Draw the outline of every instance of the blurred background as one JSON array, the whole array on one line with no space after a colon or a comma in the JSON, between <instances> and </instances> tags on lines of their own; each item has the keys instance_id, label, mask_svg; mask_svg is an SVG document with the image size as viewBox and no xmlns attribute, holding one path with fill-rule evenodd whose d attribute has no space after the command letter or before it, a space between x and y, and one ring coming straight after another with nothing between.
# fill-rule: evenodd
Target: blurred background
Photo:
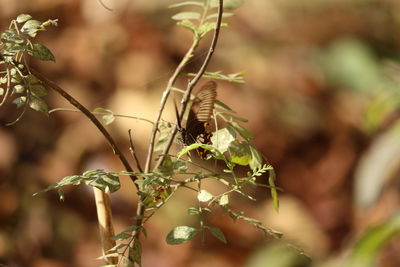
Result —
<instances>
[{"instance_id":1,"label":"blurred background","mask_svg":"<svg viewBox=\"0 0 400 267\"><path fill-rule=\"evenodd\" d=\"M148 237L144 241L143 266L306 266L311 264L288 248L297 246L313 259L313 266L344 266L339 263L349 254L361 236L396 217L400 204L399 183L400 150L399 95L400 69L400 1L394 0L247 0L228 21L229 27L223 29L218 46L208 70L228 73L246 71L244 85L219 82L218 98L250 121L244 125L255 134L254 143L276 169L278 185L286 191L280 195L280 214L274 213L267 190L255 190L257 202L249 202L237 197L235 206L285 235L282 242L266 239L255 229L243 222L233 222L225 214L217 213L207 218L207 222L222 229L228 240L227 246L208 235L204 246L199 239L173 247L165 243L165 238L170 229L178 225L196 225L196 219L186 214L186 209L196 203L194 194L184 191L176 196L152 218L147 227ZM80 113L54 112L49 118L30 110L17 125L7 127L19 114L10 103L0 111L0 263L10 266L100 266L102 261L95 260L101 253L92 189L84 186L65 189L66 199L60 202L56 191L32 197L37 192L65 176L96 168L117 171L123 169L97 130ZM169 77L191 43L190 31L177 26L170 17L178 11L166 8L177 1L102 0L112 11L106 9L97 0L0 0L0 23L2 32L18 14L27 13L40 20L59 18L59 26L40 34L38 42L50 48L57 59L56 63L31 63L90 109L98 107L108 108L119 114L155 119L161 95ZM128 129L132 128L134 144L143 163L151 125L142 121L120 118L108 127L128 155ZM131 225L135 210L136 194L131 182L122 178L123 188L112 196L116 233ZM375 235L385 237L377 257L376 266L400 266L400 237L390 238L378 231ZM206 38L188 69L195 71L202 61L210 40ZM47 98L50 108L71 106L52 92ZM173 108L170 104L164 119L174 121ZM182 77L181 86L187 81Z\"/></svg>"}]
</instances>

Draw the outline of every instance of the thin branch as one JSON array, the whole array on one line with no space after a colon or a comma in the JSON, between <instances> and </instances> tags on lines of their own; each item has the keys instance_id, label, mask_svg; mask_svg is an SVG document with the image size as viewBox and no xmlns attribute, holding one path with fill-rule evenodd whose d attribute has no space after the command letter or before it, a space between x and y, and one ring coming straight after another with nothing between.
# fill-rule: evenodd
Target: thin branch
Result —
<instances>
[{"instance_id":1,"label":"thin branch","mask_svg":"<svg viewBox=\"0 0 400 267\"><path fill-rule=\"evenodd\" d=\"M107 140L113 150L114 154L117 155L127 172L133 172L133 170L125 157L121 151L112 137L105 128L95 116L86 108L81 104L74 98L56 84L45 77L40 73L34 69L30 69L30 72L43 82L43 84L52 89L58 93L70 103L77 108L94 124ZM130 175L131 180L134 182L138 178L134 175Z\"/></svg>"},{"instance_id":2,"label":"thin branch","mask_svg":"<svg viewBox=\"0 0 400 267\"><path fill-rule=\"evenodd\" d=\"M189 101L191 93L193 89L200 79L204 73L210 61L216 47L218 39L222 21L223 7L223 0L219 0L218 13L217 21L216 26L211 44L206 57L196 76L191 80L189 82L181 103L181 109L179 115L179 120L181 121L187 105ZM156 165L156 168L162 164L164 160L166 153L167 155L177 132L177 125L173 129L172 133L162 153L163 154L158 161Z\"/></svg>"},{"instance_id":3,"label":"thin branch","mask_svg":"<svg viewBox=\"0 0 400 267\"><path fill-rule=\"evenodd\" d=\"M139 159L137 157L135 149L133 143L131 133L131 129L128 130L128 131L130 146L130 150L133 157L136 163L138 169L142 174L143 172L143 170L140 163Z\"/></svg>"},{"instance_id":4,"label":"thin branch","mask_svg":"<svg viewBox=\"0 0 400 267\"><path fill-rule=\"evenodd\" d=\"M3 105L8 97L10 91L11 85L11 77L9 68L7 66L6 72L7 78L6 91L4 96L0 104L0 108Z\"/></svg>"}]
</instances>

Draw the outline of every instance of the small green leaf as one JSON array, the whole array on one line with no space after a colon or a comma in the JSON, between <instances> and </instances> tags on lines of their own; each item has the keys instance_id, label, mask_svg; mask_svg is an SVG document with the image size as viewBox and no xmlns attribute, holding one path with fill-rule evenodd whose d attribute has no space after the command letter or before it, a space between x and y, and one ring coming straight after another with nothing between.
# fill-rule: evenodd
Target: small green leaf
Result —
<instances>
[{"instance_id":1,"label":"small green leaf","mask_svg":"<svg viewBox=\"0 0 400 267\"><path fill-rule=\"evenodd\" d=\"M4 93L4 89L0 87L0 96L3 96Z\"/></svg>"},{"instance_id":2,"label":"small green leaf","mask_svg":"<svg viewBox=\"0 0 400 267\"><path fill-rule=\"evenodd\" d=\"M27 14L21 14L16 18L16 22L18 23L22 23L27 21L31 19L32 17L31 15Z\"/></svg>"},{"instance_id":3,"label":"small green leaf","mask_svg":"<svg viewBox=\"0 0 400 267\"><path fill-rule=\"evenodd\" d=\"M201 16L201 14L197 12L182 12L175 14L172 18L172 19L177 20L199 20Z\"/></svg>"},{"instance_id":4,"label":"small green leaf","mask_svg":"<svg viewBox=\"0 0 400 267\"><path fill-rule=\"evenodd\" d=\"M175 8L185 6L198 6L203 7L204 5L204 3L196 1L187 1L183 2L175 4L168 6L168 8Z\"/></svg>"},{"instance_id":5,"label":"small green leaf","mask_svg":"<svg viewBox=\"0 0 400 267\"><path fill-rule=\"evenodd\" d=\"M219 201L219 205L224 206L229 204L229 198L228 194L223 194L225 195L222 195Z\"/></svg>"},{"instance_id":6,"label":"small green leaf","mask_svg":"<svg viewBox=\"0 0 400 267\"><path fill-rule=\"evenodd\" d=\"M38 111L46 115L48 115L48 109L47 105L44 100L38 97L32 95L30 98L29 102L29 106L34 110Z\"/></svg>"},{"instance_id":7,"label":"small green leaf","mask_svg":"<svg viewBox=\"0 0 400 267\"><path fill-rule=\"evenodd\" d=\"M120 233L110 238L112 240L116 241L121 240L125 240L130 238L133 236L130 234L125 232L121 232L123 233Z\"/></svg>"},{"instance_id":8,"label":"small green leaf","mask_svg":"<svg viewBox=\"0 0 400 267\"><path fill-rule=\"evenodd\" d=\"M199 209L193 207L189 207L187 211L189 215L199 215L200 213Z\"/></svg>"},{"instance_id":9,"label":"small green leaf","mask_svg":"<svg viewBox=\"0 0 400 267\"><path fill-rule=\"evenodd\" d=\"M347 264L343 265L344 266L358 267L371 266L378 266L377 261L378 254L381 249L392 239L399 236L400 232L400 214L395 214L386 221L366 231L361 238L353 247L352 252L349 257Z\"/></svg>"},{"instance_id":10,"label":"small green leaf","mask_svg":"<svg viewBox=\"0 0 400 267\"><path fill-rule=\"evenodd\" d=\"M250 162L249 163L250 168L253 170L262 166L262 157L261 155L256 148L252 145L249 146L250 149L252 158Z\"/></svg>"},{"instance_id":11,"label":"small green leaf","mask_svg":"<svg viewBox=\"0 0 400 267\"><path fill-rule=\"evenodd\" d=\"M142 247L140 241L137 239L135 239L133 245L129 250L129 260L133 263L135 263L139 265L139 267L141 266L141 261Z\"/></svg>"},{"instance_id":12,"label":"small green leaf","mask_svg":"<svg viewBox=\"0 0 400 267\"><path fill-rule=\"evenodd\" d=\"M47 96L48 93L46 88L43 85L39 84L33 84L35 85L31 85L30 88L31 92L36 96L40 98L46 96Z\"/></svg>"},{"instance_id":13,"label":"small green leaf","mask_svg":"<svg viewBox=\"0 0 400 267\"><path fill-rule=\"evenodd\" d=\"M25 91L25 87L23 85L19 84L18 84L14 86L13 90L13 94L19 94L24 92Z\"/></svg>"},{"instance_id":14,"label":"small green leaf","mask_svg":"<svg viewBox=\"0 0 400 267\"><path fill-rule=\"evenodd\" d=\"M279 212L279 202L278 195L275 184L276 176L274 169L273 168L269 170L269 176L268 181L269 183L271 196L273 201L273 205L276 212Z\"/></svg>"},{"instance_id":15,"label":"small green leaf","mask_svg":"<svg viewBox=\"0 0 400 267\"><path fill-rule=\"evenodd\" d=\"M28 50L28 54L36 58L37 59L44 61L51 61L55 62L56 61L54 56L50 50L45 46L41 44L33 44L33 48Z\"/></svg>"},{"instance_id":16,"label":"small green leaf","mask_svg":"<svg viewBox=\"0 0 400 267\"><path fill-rule=\"evenodd\" d=\"M212 235L225 244L227 243L226 239L223 233L219 228L210 226L206 226L206 227L212 234Z\"/></svg>"},{"instance_id":17,"label":"small green leaf","mask_svg":"<svg viewBox=\"0 0 400 267\"><path fill-rule=\"evenodd\" d=\"M186 28L193 32L193 33L196 32L196 25L192 22L189 20L185 20L187 19L183 20L182 20L177 23L177 24Z\"/></svg>"},{"instance_id":18,"label":"small green leaf","mask_svg":"<svg viewBox=\"0 0 400 267\"><path fill-rule=\"evenodd\" d=\"M37 33L37 32L41 27L41 22L36 20L29 20L24 23L24 24L21 28L21 32L27 34L32 37L35 37Z\"/></svg>"},{"instance_id":19,"label":"small green leaf","mask_svg":"<svg viewBox=\"0 0 400 267\"><path fill-rule=\"evenodd\" d=\"M249 140L250 140L254 138L252 134L245 128L236 122L234 121L230 121L229 123L244 139Z\"/></svg>"},{"instance_id":20,"label":"small green leaf","mask_svg":"<svg viewBox=\"0 0 400 267\"><path fill-rule=\"evenodd\" d=\"M248 143L246 142L238 142L236 139L235 141L231 143L229 147L230 159L232 163L238 164L244 166L248 165L252 158Z\"/></svg>"},{"instance_id":21,"label":"small green leaf","mask_svg":"<svg viewBox=\"0 0 400 267\"><path fill-rule=\"evenodd\" d=\"M215 14L208 15L206 18L206 20L214 19L218 17L218 13L213 13ZM232 13L228 13L224 12L222 15L223 18L226 18L234 16L234 14Z\"/></svg>"},{"instance_id":22,"label":"small green leaf","mask_svg":"<svg viewBox=\"0 0 400 267\"><path fill-rule=\"evenodd\" d=\"M214 147L215 147L222 153L226 152L228 149L230 145L236 138L236 133L232 130L228 128L222 128L212 134L211 141Z\"/></svg>"},{"instance_id":23,"label":"small green leaf","mask_svg":"<svg viewBox=\"0 0 400 267\"><path fill-rule=\"evenodd\" d=\"M213 197L213 195L207 191L203 189L201 189L197 197L200 202L206 202L210 201Z\"/></svg>"},{"instance_id":24,"label":"small green leaf","mask_svg":"<svg viewBox=\"0 0 400 267\"><path fill-rule=\"evenodd\" d=\"M192 227L186 226L178 226L169 232L166 238L166 242L171 245L175 245L180 244L191 240L201 231L197 229Z\"/></svg>"},{"instance_id":25,"label":"small green leaf","mask_svg":"<svg viewBox=\"0 0 400 267\"><path fill-rule=\"evenodd\" d=\"M216 106L219 108L226 109L224 110L234 113L236 112L229 107L229 106L222 102L218 100L216 100Z\"/></svg>"}]
</instances>

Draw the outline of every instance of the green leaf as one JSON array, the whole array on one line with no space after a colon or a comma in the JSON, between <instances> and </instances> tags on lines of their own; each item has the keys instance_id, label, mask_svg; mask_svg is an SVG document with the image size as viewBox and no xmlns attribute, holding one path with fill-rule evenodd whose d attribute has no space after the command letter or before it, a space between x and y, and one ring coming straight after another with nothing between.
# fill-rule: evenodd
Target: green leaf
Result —
<instances>
[{"instance_id":1,"label":"green leaf","mask_svg":"<svg viewBox=\"0 0 400 267\"><path fill-rule=\"evenodd\" d=\"M215 14L208 15L206 18L206 20L214 19L218 17L218 13L213 13ZM235 15L232 13L228 13L224 12L222 15L223 18L231 17Z\"/></svg>"},{"instance_id":2,"label":"green leaf","mask_svg":"<svg viewBox=\"0 0 400 267\"><path fill-rule=\"evenodd\" d=\"M214 147L218 149L221 153L223 153L227 151L230 145L236 138L236 134L232 129L226 128L222 128L212 134L211 141Z\"/></svg>"},{"instance_id":3,"label":"green leaf","mask_svg":"<svg viewBox=\"0 0 400 267\"><path fill-rule=\"evenodd\" d=\"M212 234L212 235L225 244L227 243L226 239L223 233L219 228L210 226L206 226L206 227Z\"/></svg>"},{"instance_id":4,"label":"green leaf","mask_svg":"<svg viewBox=\"0 0 400 267\"><path fill-rule=\"evenodd\" d=\"M36 96L40 98L48 95L48 91L47 90L43 85L39 84L33 84L35 85L30 85L30 89L32 93Z\"/></svg>"},{"instance_id":5,"label":"green leaf","mask_svg":"<svg viewBox=\"0 0 400 267\"><path fill-rule=\"evenodd\" d=\"M199 20L201 18L201 14L197 12L182 12L175 14L172 18L172 19L177 20Z\"/></svg>"},{"instance_id":6,"label":"green leaf","mask_svg":"<svg viewBox=\"0 0 400 267\"><path fill-rule=\"evenodd\" d=\"M219 201L219 205L224 206L229 204L229 198L228 194L223 194L225 195L222 195Z\"/></svg>"},{"instance_id":7,"label":"green leaf","mask_svg":"<svg viewBox=\"0 0 400 267\"><path fill-rule=\"evenodd\" d=\"M199 215L200 213L199 209L198 208L190 207L187 211L189 215Z\"/></svg>"},{"instance_id":8,"label":"green leaf","mask_svg":"<svg viewBox=\"0 0 400 267\"><path fill-rule=\"evenodd\" d=\"M250 168L253 170L262 166L262 157L258 150L252 145L249 146L250 149L252 158L250 162L249 163Z\"/></svg>"},{"instance_id":9,"label":"green leaf","mask_svg":"<svg viewBox=\"0 0 400 267\"><path fill-rule=\"evenodd\" d=\"M99 107L97 108L96 108L91 112L94 114L101 114L103 115L102 118L104 124L107 125L112 124L110 123L114 122L115 118L113 111Z\"/></svg>"},{"instance_id":10,"label":"green leaf","mask_svg":"<svg viewBox=\"0 0 400 267\"><path fill-rule=\"evenodd\" d=\"M55 62L56 61L54 56L50 50L45 46L41 44L33 44L33 48L28 50L28 54L36 58L37 59L44 61L51 61Z\"/></svg>"},{"instance_id":11,"label":"green leaf","mask_svg":"<svg viewBox=\"0 0 400 267\"><path fill-rule=\"evenodd\" d=\"M222 102L218 100L216 100L216 103L215 103L218 108L222 108L223 109L230 112L234 113L236 112L229 107L229 106Z\"/></svg>"},{"instance_id":12,"label":"green leaf","mask_svg":"<svg viewBox=\"0 0 400 267\"><path fill-rule=\"evenodd\" d=\"M106 172L102 170L98 169L99 170L90 170L85 172L81 175L76 175L64 177L60 182L55 183L51 185L45 189L35 194L46 192L53 189L58 188L69 185L78 185L84 183L90 186L95 187L105 192L116 192L120 187L120 183L119 178L116 174Z\"/></svg>"},{"instance_id":13,"label":"green leaf","mask_svg":"<svg viewBox=\"0 0 400 267\"><path fill-rule=\"evenodd\" d=\"M137 239L135 239L133 245L129 250L129 260L133 263L135 263L141 266L141 261L142 247L140 241Z\"/></svg>"},{"instance_id":14,"label":"green leaf","mask_svg":"<svg viewBox=\"0 0 400 267\"><path fill-rule=\"evenodd\" d=\"M168 6L168 8L175 8L185 6L198 6L203 7L204 5L204 3L196 1L187 1L183 2L175 4Z\"/></svg>"},{"instance_id":15,"label":"green leaf","mask_svg":"<svg viewBox=\"0 0 400 267\"><path fill-rule=\"evenodd\" d=\"M13 89L13 94L19 94L24 92L25 91L25 87L23 85L19 84L18 84L14 86Z\"/></svg>"},{"instance_id":16,"label":"green leaf","mask_svg":"<svg viewBox=\"0 0 400 267\"><path fill-rule=\"evenodd\" d=\"M343 266L354 267L377 266L376 260L378 256L378 253L392 238L400 236L400 215L396 213L396 215L390 218L385 222L379 225L368 230L354 246L347 263Z\"/></svg>"},{"instance_id":17,"label":"green leaf","mask_svg":"<svg viewBox=\"0 0 400 267\"><path fill-rule=\"evenodd\" d=\"M230 121L229 123L244 139L249 140L250 140L254 138L252 134L245 128L236 122L234 121Z\"/></svg>"},{"instance_id":18,"label":"green leaf","mask_svg":"<svg viewBox=\"0 0 400 267\"><path fill-rule=\"evenodd\" d=\"M193 144L192 144L183 148L178 154L178 158L186 154L192 150L194 150L200 147L206 150L210 151L214 151L216 152L214 147L210 145L207 145L199 143L195 143Z\"/></svg>"},{"instance_id":19,"label":"green leaf","mask_svg":"<svg viewBox=\"0 0 400 267\"><path fill-rule=\"evenodd\" d=\"M48 109L47 105L44 100L40 98L33 95L30 98L29 102L29 106L34 110L38 111L48 116Z\"/></svg>"},{"instance_id":20,"label":"green leaf","mask_svg":"<svg viewBox=\"0 0 400 267\"><path fill-rule=\"evenodd\" d=\"M27 14L21 14L16 18L16 22L18 23L22 23L27 21L31 19L32 17L31 15Z\"/></svg>"},{"instance_id":21,"label":"green leaf","mask_svg":"<svg viewBox=\"0 0 400 267\"><path fill-rule=\"evenodd\" d=\"M35 37L37 35L37 31L41 28L41 22L36 20L29 20L24 23L24 24L21 28L21 32L27 34L31 37Z\"/></svg>"},{"instance_id":22,"label":"green leaf","mask_svg":"<svg viewBox=\"0 0 400 267\"><path fill-rule=\"evenodd\" d=\"M269 175L270 173L268 180L269 183L271 196L273 201L273 205L276 212L279 212L279 202L278 195L275 184L276 176L274 169L273 168L269 170ZM269 165L269 166L273 167L270 165Z\"/></svg>"},{"instance_id":23,"label":"green leaf","mask_svg":"<svg viewBox=\"0 0 400 267\"><path fill-rule=\"evenodd\" d=\"M248 165L252 158L248 143L246 142L238 142L236 139L235 141L231 143L228 149L230 154L230 161L236 164L238 164L244 166Z\"/></svg>"},{"instance_id":24,"label":"green leaf","mask_svg":"<svg viewBox=\"0 0 400 267\"><path fill-rule=\"evenodd\" d=\"M201 231L197 229L192 227L186 226L178 226L169 232L166 238L166 242L171 245L175 245L180 244L191 240Z\"/></svg>"},{"instance_id":25,"label":"green leaf","mask_svg":"<svg viewBox=\"0 0 400 267\"><path fill-rule=\"evenodd\" d=\"M210 201L213 197L213 195L207 191L203 189L201 189L197 197L200 202L206 202Z\"/></svg>"},{"instance_id":26,"label":"green leaf","mask_svg":"<svg viewBox=\"0 0 400 267\"><path fill-rule=\"evenodd\" d=\"M0 87L0 96L3 96L4 93L4 89Z\"/></svg>"},{"instance_id":27,"label":"green leaf","mask_svg":"<svg viewBox=\"0 0 400 267\"><path fill-rule=\"evenodd\" d=\"M187 19L183 20L182 20L177 23L177 24L186 28L193 32L193 33L196 32L196 28L197 28L195 24L189 20L185 20Z\"/></svg>"},{"instance_id":28,"label":"green leaf","mask_svg":"<svg viewBox=\"0 0 400 267\"><path fill-rule=\"evenodd\" d=\"M209 32L215 29L216 28L216 24L215 22L209 23L207 22L203 24L198 28L198 33L200 37L203 37L204 36Z\"/></svg>"},{"instance_id":29,"label":"green leaf","mask_svg":"<svg viewBox=\"0 0 400 267\"><path fill-rule=\"evenodd\" d=\"M133 236L130 234L125 232L121 232L123 233L120 233L110 238L111 240L118 241L125 240L130 238Z\"/></svg>"}]
</instances>

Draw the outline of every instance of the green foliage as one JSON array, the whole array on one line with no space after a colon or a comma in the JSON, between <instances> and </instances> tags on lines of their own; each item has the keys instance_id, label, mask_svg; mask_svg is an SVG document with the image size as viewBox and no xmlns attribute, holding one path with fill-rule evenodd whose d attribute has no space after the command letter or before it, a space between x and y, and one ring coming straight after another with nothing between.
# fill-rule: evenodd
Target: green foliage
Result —
<instances>
[{"instance_id":1,"label":"green foliage","mask_svg":"<svg viewBox=\"0 0 400 267\"><path fill-rule=\"evenodd\" d=\"M48 109L47 105L43 99L47 94L47 90L39 80L25 66L22 62L26 62L26 56L29 55L39 60L46 61L55 61L55 58L51 51L44 45L32 42L32 39L37 36L38 32L46 30L46 27L51 25L56 26L58 20L50 20L43 22L37 20L33 20L31 16L26 14L21 14L15 20L11 21L10 27L0 35L0 67L6 70L0 73L0 85L6 86L0 90L2 95L4 95L4 100L11 95L16 95L12 102L19 108L23 108L22 114L12 123L17 122L23 115L27 107L40 112L46 115L48 114Z\"/></svg>"},{"instance_id":2,"label":"green foliage","mask_svg":"<svg viewBox=\"0 0 400 267\"><path fill-rule=\"evenodd\" d=\"M86 171L81 175L76 175L64 177L60 182L55 183L51 185L45 189L35 194L46 192L50 190L57 189L70 185L78 185L84 183L90 186L95 187L105 192L114 192L120 189L120 183L119 178L117 174L98 169L99 170L92 170ZM64 196L61 190L60 192L60 198L64 200Z\"/></svg>"},{"instance_id":3,"label":"green foliage","mask_svg":"<svg viewBox=\"0 0 400 267\"><path fill-rule=\"evenodd\" d=\"M348 267L360 267L377 266L376 260L378 253L391 239L400 235L400 215L397 214L381 224L366 231L353 248L351 253L348 258L347 263L342 266Z\"/></svg>"}]
</instances>

